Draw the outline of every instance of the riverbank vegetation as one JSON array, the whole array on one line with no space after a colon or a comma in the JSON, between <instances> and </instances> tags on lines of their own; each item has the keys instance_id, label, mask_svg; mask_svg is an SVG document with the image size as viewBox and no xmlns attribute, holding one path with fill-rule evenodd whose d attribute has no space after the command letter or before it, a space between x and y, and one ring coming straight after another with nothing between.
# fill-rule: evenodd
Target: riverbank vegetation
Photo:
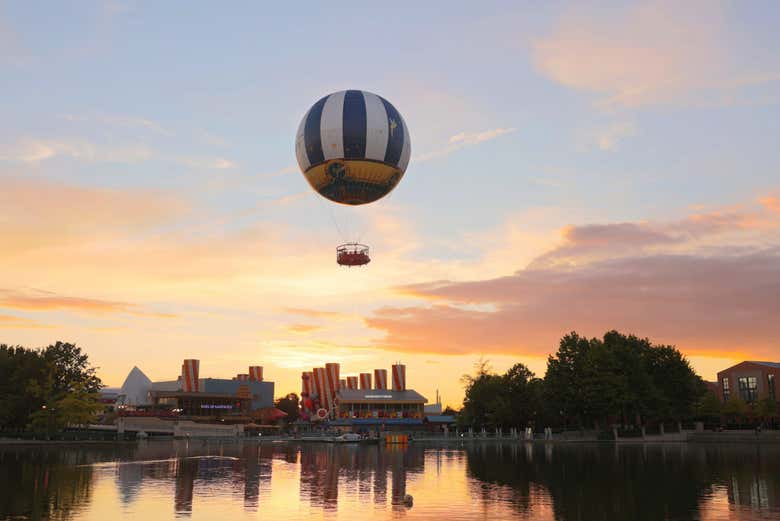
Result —
<instances>
[{"instance_id":1,"label":"riverbank vegetation","mask_svg":"<svg viewBox=\"0 0 780 521\"><path fill-rule=\"evenodd\" d=\"M710 408L714 407L704 382L694 371L683 355L674 346L653 344L648 340L610 330L601 338L586 338L572 332L561 339L557 352L549 357L544 378L537 378L524 364L516 364L503 374L494 373L485 361L478 362L475 374L464 376L465 396L459 419L460 426L491 429L539 425L578 428L605 428L607 424L642 425L650 421L682 421L699 417L704 400Z\"/></svg>"},{"instance_id":2,"label":"riverbank vegetation","mask_svg":"<svg viewBox=\"0 0 780 521\"><path fill-rule=\"evenodd\" d=\"M37 350L0 344L0 430L9 431L29 430L50 433L61 429L68 425L82 425L90 423L101 408L98 393L103 384L96 374L96 369L89 362L87 354L74 344L59 342Z\"/></svg>"}]
</instances>

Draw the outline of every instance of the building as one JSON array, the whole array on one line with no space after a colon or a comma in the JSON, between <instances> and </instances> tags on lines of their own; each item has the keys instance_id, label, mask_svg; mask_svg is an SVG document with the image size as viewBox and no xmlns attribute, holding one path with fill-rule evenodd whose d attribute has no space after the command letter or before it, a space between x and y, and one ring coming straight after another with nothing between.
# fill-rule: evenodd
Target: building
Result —
<instances>
[{"instance_id":1,"label":"building","mask_svg":"<svg viewBox=\"0 0 780 521\"><path fill-rule=\"evenodd\" d=\"M391 367L390 380L386 369L374 369L373 374L368 372L342 377L339 363L328 363L323 367L315 368L311 371L302 373L302 407L301 416L304 421L319 422L328 422L329 426L347 430L393 430L423 427L424 409L427 399L415 391L406 387L406 365L396 364Z\"/></svg>"},{"instance_id":2,"label":"building","mask_svg":"<svg viewBox=\"0 0 780 521\"><path fill-rule=\"evenodd\" d=\"M736 396L748 403L752 403L767 397L777 402L777 378L780 374L780 363L760 361L744 361L738 364L718 372L717 377L718 390L720 398L724 402L728 401L731 397Z\"/></svg>"},{"instance_id":3,"label":"building","mask_svg":"<svg viewBox=\"0 0 780 521\"><path fill-rule=\"evenodd\" d=\"M212 378L201 378L199 372L199 360L189 359L183 361L180 376L175 380L153 382L138 368L134 367L128 375L120 391L117 401L117 408L126 411L140 410L152 412L171 411L183 416L194 417L256 416L259 411L273 407L274 383L263 380L263 371L261 366L250 366L247 373L241 373L230 379Z\"/></svg>"}]
</instances>

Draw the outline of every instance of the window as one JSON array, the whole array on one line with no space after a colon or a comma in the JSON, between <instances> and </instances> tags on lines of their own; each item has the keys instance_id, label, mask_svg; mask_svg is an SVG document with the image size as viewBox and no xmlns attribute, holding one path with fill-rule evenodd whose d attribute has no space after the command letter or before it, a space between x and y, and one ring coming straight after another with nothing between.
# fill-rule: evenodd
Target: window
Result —
<instances>
[{"instance_id":1,"label":"window","mask_svg":"<svg viewBox=\"0 0 780 521\"><path fill-rule=\"evenodd\" d=\"M722 377L722 384L723 398L724 402L728 401L730 397L730 394L729 381L728 377L724 377L723 379Z\"/></svg>"},{"instance_id":2,"label":"window","mask_svg":"<svg viewBox=\"0 0 780 521\"><path fill-rule=\"evenodd\" d=\"M739 392L742 399L746 402L750 403L756 401L757 397L757 377L739 377L738 382Z\"/></svg>"},{"instance_id":3,"label":"window","mask_svg":"<svg viewBox=\"0 0 780 521\"><path fill-rule=\"evenodd\" d=\"M775 400L776 400L775 381L775 375L773 374L768 374L768 378L767 376L768 382L768 392L770 399Z\"/></svg>"}]
</instances>

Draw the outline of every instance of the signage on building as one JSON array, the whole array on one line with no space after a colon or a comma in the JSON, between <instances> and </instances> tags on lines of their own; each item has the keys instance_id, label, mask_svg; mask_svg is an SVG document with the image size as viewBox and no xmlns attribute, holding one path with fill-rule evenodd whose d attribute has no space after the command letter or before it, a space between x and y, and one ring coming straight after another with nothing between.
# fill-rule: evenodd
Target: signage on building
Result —
<instances>
[{"instance_id":1,"label":"signage on building","mask_svg":"<svg viewBox=\"0 0 780 521\"><path fill-rule=\"evenodd\" d=\"M391 395L377 395L373 394L371 395L364 395L364 398L368 399L373 398L385 398L390 399L394 397Z\"/></svg>"},{"instance_id":2,"label":"signage on building","mask_svg":"<svg viewBox=\"0 0 780 521\"><path fill-rule=\"evenodd\" d=\"M203 409L232 409L233 407L232 405L228 404L201 404L200 408Z\"/></svg>"},{"instance_id":3,"label":"signage on building","mask_svg":"<svg viewBox=\"0 0 780 521\"><path fill-rule=\"evenodd\" d=\"M243 384L239 385L236 392L236 396L240 398L251 398L251 392L248 384Z\"/></svg>"}]
</instances>

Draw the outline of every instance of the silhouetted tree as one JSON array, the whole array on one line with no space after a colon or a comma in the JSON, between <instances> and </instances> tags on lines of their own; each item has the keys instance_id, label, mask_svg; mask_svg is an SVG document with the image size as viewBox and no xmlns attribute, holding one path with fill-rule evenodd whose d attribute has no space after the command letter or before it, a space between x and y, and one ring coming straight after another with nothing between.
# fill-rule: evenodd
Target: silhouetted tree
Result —
<instances>
[{"instance_id":1,"label":"silhouetted tree","mask_svg":"<svg viewBox=\"0 0 780 521\"><path fill-rule=\"evenodd\" d=\"M291 423L298 419L300 415L299 406L299 396L295 393L291 393L281 398L276 401L275 407L283 412L288 413L284 420L288 423Z\"/></svg>"},{"instance_id":2,"label":"silhouetted tree","mask_svg":"<svg viewBox=\"0 0 780 521\"><path fill-rule=\"evenodd\" d=\"M95 411L99 409L97 394L103 384L95 374L96 369L89 364L88 356L74 344L58 342L43 349L29 349L17 346L0 345L0 428L22 429L28 426L43 430L55 429L67 424L84 424L92 420Z\"/></svg>"}]
</instances>

